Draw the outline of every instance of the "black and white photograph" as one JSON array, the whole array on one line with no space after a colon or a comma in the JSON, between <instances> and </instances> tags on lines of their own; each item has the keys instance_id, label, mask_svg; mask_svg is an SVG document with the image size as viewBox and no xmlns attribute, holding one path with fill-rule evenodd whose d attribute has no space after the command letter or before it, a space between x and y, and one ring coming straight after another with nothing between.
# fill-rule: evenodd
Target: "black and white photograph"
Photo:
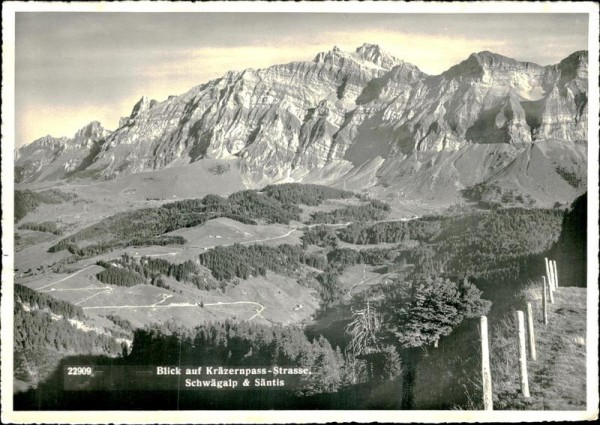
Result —
<instances>
[{"instance_id":1,"label":"black and white photograph","mask_svg":"<svg viewBox=\"0 0 600 425\"><path fill-rule=\"evenodd\" d=\"M598 418L598 10L596 3L372 3L12 2L3 4L2 155L2 422L131 423L452 421L593 420Z\"/></svg>"}]
</instances>

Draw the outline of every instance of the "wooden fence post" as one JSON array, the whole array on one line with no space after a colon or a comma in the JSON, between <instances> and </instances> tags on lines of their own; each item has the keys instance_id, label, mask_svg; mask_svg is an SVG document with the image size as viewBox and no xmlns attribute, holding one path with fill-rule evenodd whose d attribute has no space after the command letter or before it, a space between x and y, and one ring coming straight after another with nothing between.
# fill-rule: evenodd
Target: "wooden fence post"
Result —
<instances>
[{"instance_id":1,"label":"wooden fence post","mask_svg":"<svg viewBox=\"0 0 600 425\"><path fill-rule=\"evenodd\" d=\"M548 288L548 292L550 304L554 304L554 300L553 289L552 285L549 281L547 287ZM552 280L552 279L553 278L549 279Z\"/></svg>"},{"instance_id":2,"label":"wooden fence post","mask_svg":"<svg viewBox=\"0 0 600 425\"><path fill-rule=\"evenodd\" d=\"M546 277L548 280L548 285L551 285L552 283L550 272L550 262L548 261L548 257L544 257L544 260L546 264Z\"/></svg>"},{"instance_id":3,"label":"wooden fence post","mask_svg":"<svg viewBox=\"0 0 600 425\"><path fill-rule=\"evenodd\" d=\"M554 271L553 264L553 260L550 260L549 263L550 269L552 276L552 290L555 291L556 289L556 277Z\"/></svg>"},{"instance_id":4,"label":"wooden fence post","mask_svg":"<svg viewBox=\"0 0 600 425\"><path fill-rule=\"evenodd\" d=\"M548 277L549 281L549 285L550 291L554 290L554 280L553 271L551 263L551 261L550 259L548 264L549 270L549 275Z\"/></svg>"},{"instance_id":5,"label":"wooden fence post","mask_svg":"<svg viewBox=\"0 0 600 425\"><path fill-rule=\"evenodd\" d=\"M526 398L530 397L528 382L527 368L527 364L526 341L525 334L524 315L523 311L517 311L518 328L519 350L519 362L520 374L519 372L521 391L522 395Z\"/></svg>"},{"instance_id":6,"label":"wooden fence post","mask_svg":"<svg viewBox=\"0 0 600 425\"><path fill-rule=\"evenodd\" d=\"M552 276L552 267L550 267L550 261L548 261L548 289L552 290L552 286L554 282L553 283Z\"/></svg>"},{"instance_id":7,"label":"wooden fence post","mask_svg":"<svg viewBox=\"0 0 600 425\"><path fill-rule=\"evenodd\" d=\"M555 280L555 288L558 288L559 286L558 276L557 267L557 263L555 259L553 262L553 268Z\"/></svg>"},{"instance_id":8,"label":"wooden fence post","mask_svg":"<svg viewBox=\"0 0 600 425\"><path fill-rule=\"evenodd\" d=\"M547 293L548 289L547 286L546 277L542 276L543 279L542 294L543 318L543 321L544 325L548 325L547 304Z\"/></svg>"},{"instance_id":9,"label":"wooden fence post","mask_svg":"<svg viewBox=\"0 0 600 425\"><path fill-rule=\"evenodd\" d=\"M533 313L532 304L528 302L527 305L527 314L528 334L530 353L530 358L534 361L536 360L537 356L536 352L536 348L534 328Z\"/></svg>"},{"instance_id":10,"label":"wooden fence post","mask_svg":"<svg viewBox=\"0 0 600 425\"><path fill-rule=\"evenodd\" d=\"M493 410L493 406L492 387L489 354L488 330L487 317L482 315L480 320L481 340L482 371L482 378L483 400L484 410Z\"/></svg>"}]
</instances>

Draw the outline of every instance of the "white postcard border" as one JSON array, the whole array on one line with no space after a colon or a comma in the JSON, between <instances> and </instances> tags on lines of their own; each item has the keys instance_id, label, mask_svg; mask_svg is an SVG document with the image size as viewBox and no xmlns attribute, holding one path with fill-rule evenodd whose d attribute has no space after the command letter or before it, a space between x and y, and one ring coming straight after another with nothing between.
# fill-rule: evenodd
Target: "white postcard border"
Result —
<instances>
[{"instance_id":1,"label":"white postcard border","mask_svg":"<svg viewBox=\"0 0 600 425\"><path fill-rule=\"evenodd\" d=\"M2 371L1 379L2 407L2 423L248 423L371 422L478 422L565 421L598 419L598 287L592 283L598 281L598 112L599 91L598 86L598 5L592 2L571 3L533 2L468 2L410 3L400 2L356 3L336 2L314 3L264 3L242 2L233 3L213 2L209 3L135 2L16 2L4 3L2 9L3 30L2 101L2 301L1 309ZM170 411L90 411L76 412L50 411L32 412L13 411L12 367L13 363L13 239L14 150L15 130L14 120L15 76L14 70L15 52L15 13L33 11L71 12L75 11L106 12L307 12L334 13L587 13L589 17L589 75L588 208L588 274L587 382L587 410L566 412L544 411L320 411Z\"/></svg>"}]
</instances>

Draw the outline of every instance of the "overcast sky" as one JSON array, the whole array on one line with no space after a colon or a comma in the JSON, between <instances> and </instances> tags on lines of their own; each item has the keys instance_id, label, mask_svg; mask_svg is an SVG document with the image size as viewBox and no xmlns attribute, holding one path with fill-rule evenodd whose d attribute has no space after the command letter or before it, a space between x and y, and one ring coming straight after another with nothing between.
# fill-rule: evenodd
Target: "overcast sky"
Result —
<instances>
[{"instance_id":1,"label":"overcast sky","mask_svg":"<svg viewBox=\"0 0 600 425\"><path fill-rule=\"evenodd\" d=\"M107 128L115 130L119 117L130 114L133 104L143 95L162 101L170 94L180 94L231 69L255 68L298 60L312 60L318 52L330 50L335 44L344 50L353 50L365 42L377 44L397 57L414 64L427 73L438 74L477 51L488 50L514 58L544 65L556 63L574 51L587 49L587 14L546 14L494 15L432 14L186 13L49 13L19 12L16 16L16 128L16 146L28 143L47 134L70 137L80 128L92 120L98 120Z\"/></svg>"}]
</instances>

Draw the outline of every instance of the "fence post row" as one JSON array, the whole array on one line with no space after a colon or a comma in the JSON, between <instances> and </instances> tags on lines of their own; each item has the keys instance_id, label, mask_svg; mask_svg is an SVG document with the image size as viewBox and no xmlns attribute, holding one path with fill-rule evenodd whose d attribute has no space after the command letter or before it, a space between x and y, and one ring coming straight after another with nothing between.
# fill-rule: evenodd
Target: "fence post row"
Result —
<instances>
[{"instance_id":1,"label":"fence post row","mask_svg":"<svg viewBox=\"0 0 600 425\"><path fill-rule=\"evenodd\" d=\"M545 259L547 260L546 265L546 270L548 277L551 290L554 291L558 288L558 276L557 271L556 260L549 260Z\"/></svg>"},{"instance_id":2,"label":"fence post row","mask_svg":"<svg viewBox=\"0 0 600 425\"><path fill-rule=\"evenodd\" d=\"M517 311L518 328L519 346L519 362L520 372L519 376L520 378L521 392L523 396L527 398L530 397L528 382L526 350L525 326L524 323L524 315L523 311Z\"/></svg>"},{"instance_id":3,"label":"fence post row","mask_svg":"<svg viewBox=\"0 0 600 425\"><path fill-rule=\"evenodd\" d=\"M482 379L483 401L484 410L493 410L493 402L489 347L488 329L487 316L480 316L481 351ZM525 326L524 312L520 310L516 312L517 319L519 354L518 352L519 367L519 378L522 396L526 398L530 397L527 366L527 348ZM547 300L549 295L551 303L554 303L553 290L553 281L556 289L558 287L557 268L555 260L549 260L545 257L546 272L546 276L542 276L542 301L543 321L544 325L548 325L548 315ZM534 361L537 360L537 355L535 337L533 308L531 302L527 302L527 332L530 358Z\"/></svg>"},{"instance_id":4,"label":"fence post row","mask_svg":"<svg viewBox=\"0 0 600 425\"><path fill-rule=\"evenodd\" d=\"M482 372L482 377L483 399L484 410L493 410L492 386L489 356L489 349L488 330L487 317L482 315L480 319L481 337Z\"/></svg>"},{"instance_id":5,"label":"fence post row","mask_svg":"<svg viewBox=\"0 0 600 425\"><path fill-rule=\"evenodd\" d=\"M550 270L549 261L547 257L544 258L545 262L545 266L546 276L548 280L548 284L551 285L551 274Z\"/></svg>"}]
</instances>

